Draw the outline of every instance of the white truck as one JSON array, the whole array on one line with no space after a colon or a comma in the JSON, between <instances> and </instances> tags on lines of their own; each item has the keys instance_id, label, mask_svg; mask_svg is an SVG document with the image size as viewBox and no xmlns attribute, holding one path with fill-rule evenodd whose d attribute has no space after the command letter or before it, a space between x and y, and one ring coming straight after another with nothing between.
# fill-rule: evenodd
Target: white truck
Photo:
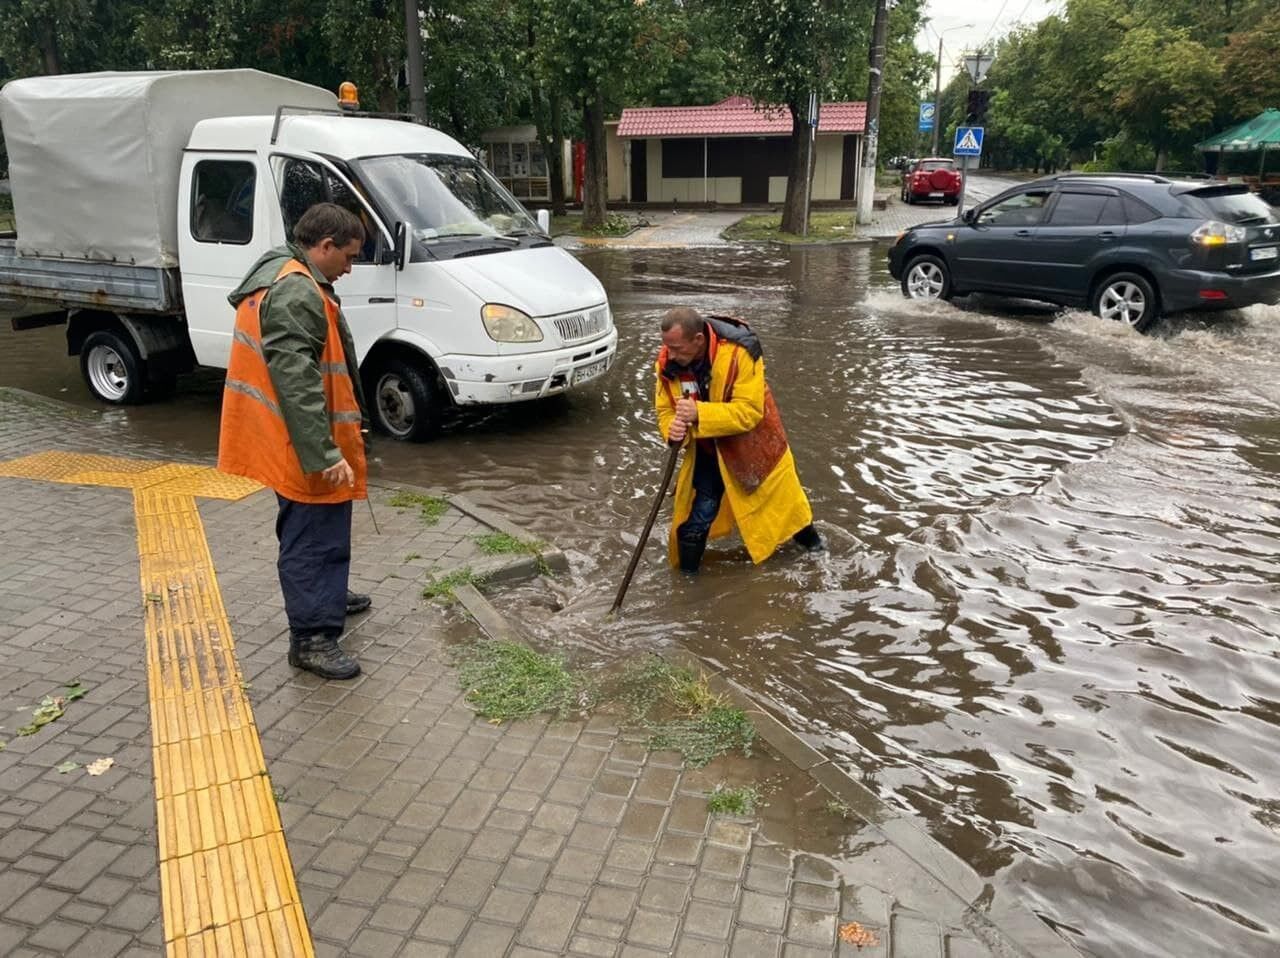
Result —
<instances>
[{"instance_id":1,"label":"white truck","mask_svg":"<svg viewBox=\"0 0 1280 958\"><path fill-rule=\"evenodd\" d=\"M553 244L531 216L459 142L411 119L342 109L333 93L254 70L75 74L14 80L0 90L0 119L9 156L16 233L0 234L0 296L24 304L15 329L65 323L69 356L78 356L88 389L107 404L136 403L167 392L178 374L196 366L227 367L235 315L225 298L263 251L284 243L300 215L315 202L333 201L358 213L369 233L360 259L336 286L350 323L375 426L396 439L425 440L449 406L519 402L564 392L604 374L613 364L618 339L603 286L576 258Z\"/></svg>"}]
</instances>

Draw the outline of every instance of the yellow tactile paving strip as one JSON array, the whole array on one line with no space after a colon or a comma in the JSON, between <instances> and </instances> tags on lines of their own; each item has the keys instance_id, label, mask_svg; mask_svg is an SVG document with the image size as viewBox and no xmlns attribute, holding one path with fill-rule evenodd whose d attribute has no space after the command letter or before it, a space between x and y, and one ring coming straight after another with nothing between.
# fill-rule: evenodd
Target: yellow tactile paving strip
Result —
<instances>
[{"instance_id":1,"label":"yellow tactile paving strip","mask_svg":"<svg viewBox=\"0 0 1280 958\"><path fill-rule=\"evenodd\" d=\"M98 456L48 452L0 464L0 476L132 489L134 495L146 635L164 932L169 956L312 956L314 952L259 740L234 653L234 645L195 496L238 500L262 488L258 484L205 467Z\"/></svg>"}]
</instances>

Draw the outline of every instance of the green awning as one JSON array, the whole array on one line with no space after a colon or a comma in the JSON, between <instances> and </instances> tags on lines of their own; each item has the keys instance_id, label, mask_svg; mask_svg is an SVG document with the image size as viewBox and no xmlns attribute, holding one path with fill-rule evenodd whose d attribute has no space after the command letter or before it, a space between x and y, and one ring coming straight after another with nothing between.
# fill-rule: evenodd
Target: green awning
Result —
<instances>
[{"instance_id":1,"label":"green awning","mask_svg":"<svg viewBox=\"0 0 1280 958\"><path fill-rule=\"evenodd\" d=\"M1252 119L1196 144L1196 150L1207 153L1267 151L1280 150L1280 109L1270 108Z\"/></svg>"}]
</instances>

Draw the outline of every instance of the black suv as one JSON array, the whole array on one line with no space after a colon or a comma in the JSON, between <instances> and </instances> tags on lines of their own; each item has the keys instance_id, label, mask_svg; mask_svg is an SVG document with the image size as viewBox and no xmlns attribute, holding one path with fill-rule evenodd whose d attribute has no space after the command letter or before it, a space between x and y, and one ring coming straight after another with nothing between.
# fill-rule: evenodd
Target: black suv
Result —
<instances>
[{"instance_id":1,"label":"black suv","mask_svg":"<svg viewBox=\"0 0 1280 958\"><path fill-rule=\"evenodd\" d=\"M900 234L889 252L890 272L910 299L941 299L972 292L986 292L1091 308L1096 315L1145 329L1161 315L1194 309L1225 308L1280 302L1280 215L1243 185L1142 174L1067 174L1018 185L949 221L917 225Z\"/></svg>"}]
</instances>

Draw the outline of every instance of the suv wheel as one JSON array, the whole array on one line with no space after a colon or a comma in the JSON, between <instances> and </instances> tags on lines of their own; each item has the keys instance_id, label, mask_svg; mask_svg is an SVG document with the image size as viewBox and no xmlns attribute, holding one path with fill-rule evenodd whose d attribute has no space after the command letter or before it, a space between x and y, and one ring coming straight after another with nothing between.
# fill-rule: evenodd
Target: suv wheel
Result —
<instances>
[{"instance_id":1,"label":"suv wheel","mask_svg":"<svg viewBox=\"0 0 1280 958\"><path fill-rule=\"evenodd\" d=\"M1105 278L1096 288L1092 304L1092 311L1100 318L1122 322L1138 331L1143 331L1153 323L1158 315L1156 294L1147 279L1137 273L1117 273Z\"/></svg>"},{"instance_id":2,"label":"suv wheel","mask_svg":"<svg viewBox=\"0 0 1280 958\"><path fill-rule=\"evenodd\" d=\"M951 297L951 279L945 262L937 256L927 254L918 256L910 261L903 276L901 285L904 295L911 299L920 300L945 300Z\"/></svg>"}]
</instances>

